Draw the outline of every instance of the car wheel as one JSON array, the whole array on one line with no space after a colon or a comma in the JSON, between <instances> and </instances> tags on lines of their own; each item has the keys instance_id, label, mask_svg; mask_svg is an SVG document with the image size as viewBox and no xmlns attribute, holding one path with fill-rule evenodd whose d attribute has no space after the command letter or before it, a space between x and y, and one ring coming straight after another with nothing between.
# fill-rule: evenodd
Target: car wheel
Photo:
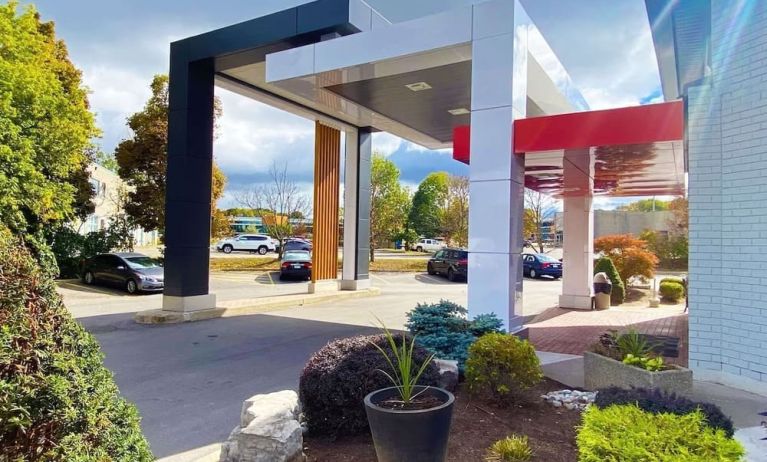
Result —
<instances>
[{"instance_id":1,"label":"car wheel","mask_svg":"<svg viewBox=\"0 0 767 462\"><path fill-rule=\"evenodd\" d=\"M538 278L538 275L534 269L530 269L529 274L530 278Z\"/></svg>"},{"instance_id":2,"label":"car wheel","mask_svg":"<svg viewBox=\"0 0 767 462\"><path fill-rule=\"evenodd\" d=\"M229 254L233 251L233 247L230 245L224 245L222 249L225 254Z\"/></svg>"},{"instance_id":3,"label":"car wheel","mask_svg":"<svg viewBox=\"0 0 767 462\"><path fill-rule=\"evenodd\" d=\"M279 280L282 281L284 281L286 279L285 275L281 274L279 276Z\"/></svg>"},{"instance_id":4,"label":"car wheel","mask_svg":"<svg viewBox=\"0 0 767 462\"><path fill-rule=\"evenodd\" d=\"M266 246L262 246L258 248L258 252L260 255L264 255L266 254L268 250Z\"/></svg>"},{"instance_id":5,"label":"car wheel","mask_svg":"<svg viewBox=\"0 0 767 462\"><path fill-rule=\"evenodd\" d=\"M138 286L134 279L129 279L126 283L126 291L130 294L136 294L138 291Z\"/></svg>"},{"instance_id":6,"label":"car wheel","mask_svg":"<svg viewBox=\"0 0 767 462\"><path fill-rule=\"evenodd\" d=\"M431 263L427 263L427 272L429 275L433 275L437 274L433 267Z\"/></svg>"},{"instance_id":7,"label":"car wheel","mask_svg":"<svg viewBox=\"0 0 767 462\"><path fill-rule=\"evenodd\" d=\"M448 270L447 277L450 282L454 282L456 281L456 277L454 272L452 268L451 268Z\"/></svg>"},{"instance_id":8,"label":"car wheel","mask_svg":"<svg viewBox=\"0 0 767 462\"><path fill-rule=\"evenodd\" d=\"M95 278L92 272L88 271L84 274L83 280L86 284L91 285L95 283Z\"/></svg>"},{"instance_id":9,"label":"car wheel","mask_svg":"<svg viewBox=\"0 0 767 462\"><path fill-rule=\"evenodd\" d=\"M419 246L419 247L416 248L417 253L418 252L422 252L421 253L423 252L423 248Z\"/></svg>"}]
</instances>

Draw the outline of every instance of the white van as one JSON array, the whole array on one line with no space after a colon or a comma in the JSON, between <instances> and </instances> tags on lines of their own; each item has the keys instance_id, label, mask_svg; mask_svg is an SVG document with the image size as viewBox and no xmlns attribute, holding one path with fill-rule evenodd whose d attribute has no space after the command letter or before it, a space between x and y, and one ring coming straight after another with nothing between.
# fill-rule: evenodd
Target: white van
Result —
<instances>
[{"instance_id":1,"label":"white van","mask_svg":"<svg viewBox=\"0 0 767 462\"><path fill-rule=\"evenodd\" d=\"M427 238L420 238L415 244L411 245L411 249L420 252L435 252L442 249L446 247L446 244L442 240Z\"/></svg>"}]
</instances>

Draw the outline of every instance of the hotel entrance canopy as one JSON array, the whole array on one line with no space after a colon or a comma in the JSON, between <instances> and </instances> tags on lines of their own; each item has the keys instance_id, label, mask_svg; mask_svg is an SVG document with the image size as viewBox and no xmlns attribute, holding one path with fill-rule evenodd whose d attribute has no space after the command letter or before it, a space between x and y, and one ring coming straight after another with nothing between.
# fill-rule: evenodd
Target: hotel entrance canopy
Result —
<instances>
[{"instance_id":1,"label":"hotel entrance canopy","mask_svg":"<svg viewBox=\"0 0 767 462\"><path fill-rule=\"evenodd\" d=\"M567 72L519 0L489 0L394 25L362 0L317 0L290 9L171 44L166 212L166 286L163 304L165 310L188 312L216 305L208 283L211 172L213 155L214 85L315 121L314 241L314 269L324 269L321 279L336 280L341 134L345 132L344 177L344 259L339 287L354 291L369 286L371 132L384 131L429 149L455 149L456 158L470 163L469 256L468 307L470 315L495 312L510 332L522 327L522 274L524 185L563 199L565 272L560 307L590 308L593 255L593 195L635 196L684 193L682 103L591 112Z\"/></svg>"},{"instance_id":2,"label":"hotel entrance canopy","mask_svg":"<svg viewBox=\"0 0 767 462\"><path fill-rule=\"evenodd\" d=\"M683 145L684 129L684 104L680 101L665 103L606 110L527 118L514 121L514 144L513 155L524 155L525 186L554 197L590 195L623 197L628 196L685 195L685 162ZM572 160L573 155L588 156L588 161L577 164L590 165L589 171L581 172L592 181L579 183L590 186L565 186L564 175L566 164ZM454 130L454 159L468 164L470 160L470 126L461 126ZM565 151L572 151L566 159Z\"/></svg>"}]
</instances>

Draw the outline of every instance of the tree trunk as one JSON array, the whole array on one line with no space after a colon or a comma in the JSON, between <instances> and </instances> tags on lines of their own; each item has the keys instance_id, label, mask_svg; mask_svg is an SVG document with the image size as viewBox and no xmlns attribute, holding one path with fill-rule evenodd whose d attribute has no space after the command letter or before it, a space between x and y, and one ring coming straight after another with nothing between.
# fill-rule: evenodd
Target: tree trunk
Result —
<instances>
[{"instance_id":1,"label":"tree trunk","mask_svg":"<svg viewBox=\"0 0 767 462\"><path fill-rule=\"evenodd\" d=\"M375 254L374 256L375 249L371 242L370 249L370 262L374 262L375 260Z\"/></svg>"}]
</instances>

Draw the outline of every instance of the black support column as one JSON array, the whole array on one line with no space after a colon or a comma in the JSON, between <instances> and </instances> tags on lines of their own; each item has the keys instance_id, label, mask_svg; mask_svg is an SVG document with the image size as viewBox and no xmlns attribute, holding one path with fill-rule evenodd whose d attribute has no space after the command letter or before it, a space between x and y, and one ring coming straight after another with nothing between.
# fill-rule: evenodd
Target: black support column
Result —
<instances>
[{"instance_id":1,"label":"black support column","mask_svg":"<svg viewBox=\"0 0 767 462\"><path fill-rule=\"evenodd\" d=\"M347 290L365 289L369 287L370 219L371 198L370 193L372 146L372 136L370 128L361 128L353 131L346 131L346 160L344 184L345 189L344 214L344 258L341 288Z\"/></svg>"},{"instance_id":2,"label":"black support column","mask_svg":"<svg viewBox=\"0 0 767 462\"><path fill-rule=\"evenodd\" d=\"M168 146L165 238L165 284L163 309L174 311L192 311L215 308L215 297L209 294L209 256L211 213L211 192L213 151L214 103L214 62L212 58L189 62L184 41L172 44L169 93Z\"/></svg>"}]
</instances>

